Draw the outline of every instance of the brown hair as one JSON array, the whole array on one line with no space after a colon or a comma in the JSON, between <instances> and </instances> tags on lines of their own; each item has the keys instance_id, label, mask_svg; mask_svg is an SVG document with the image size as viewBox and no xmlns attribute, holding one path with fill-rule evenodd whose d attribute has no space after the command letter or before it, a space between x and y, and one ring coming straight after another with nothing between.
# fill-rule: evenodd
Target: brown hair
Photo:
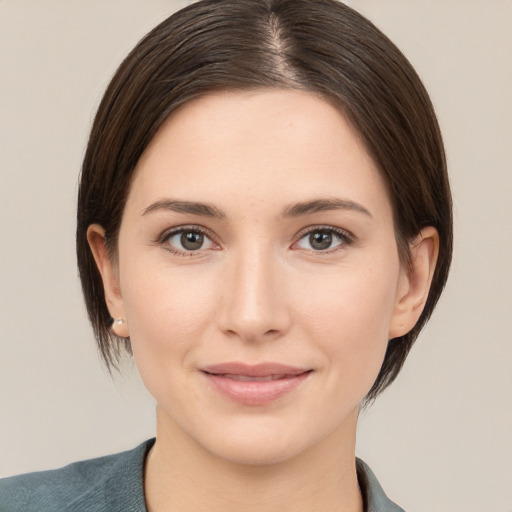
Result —
<instances>
[{"instance_id":1,"label":"brown hair","mask_svg":"<svg viewBox=\"0 0 512 512\"><path fill-rule=\"evenodd\" d=\"M130 351L130 341L114 337L110 328L112 321L107 308L101 279L87 242L86 233L89 224L98 223L105 228L108 251L115 257L118 233L133 171L142 153L163 122L180 105L194 98L219 89L240 90L265 87L290 88L316 92L337 105L357 129L388 183L394 210L396 239L402 263L407 265L409 244L424 226L434 226L440 235L440 252L426 306L416 326L406 335L389 341L384 364L366 400L372 400L396 378L414 341L436 305L447 278L452 252L452 222L451 199L442 140L434 111L426 90L411 65L394 44L371 23L352 9L335 0L202 0L179 11L160 24L141 40L119 67L106 91L95 118L83 164L78 199L77 251L79 271L88 312L102 356L109 368L116 365L122 344Z\"/></svg>"}]
</instances>

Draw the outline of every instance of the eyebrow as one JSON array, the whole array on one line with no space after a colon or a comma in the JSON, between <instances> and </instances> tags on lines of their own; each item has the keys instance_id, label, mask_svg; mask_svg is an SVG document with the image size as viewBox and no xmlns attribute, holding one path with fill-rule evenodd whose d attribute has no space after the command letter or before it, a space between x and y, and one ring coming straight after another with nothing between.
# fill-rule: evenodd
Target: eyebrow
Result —
<instances>
[{"instance_id":1,"label":"eyebrow","mask_svg":"<svg viewBox=\"0 0 512 512\"><path fill-rule=\"evenodd\" d=\"M301 202L293 204L287 207L282 212L283 217L297 217L325 211L342 210L347 210L361 213L373 218L370 212L365 207L360 204L350 200L335 198L330 198L326 199L318 199L310 201Z\"/></svg>"},{"instance_id":2,"label":"eyebrow","mask_svg":"<svg viewBox=\"0 0 512 512\"><path fill-rule=\"evenodd\" d=\"M216 207L212 205L205 203L167 199L164 200L160 200L153 203L142 211L143 216L156 211L173 211L179 213L186 213L200 216L217 218L218 219L226 219L226 214Z\"/></svg>"},{"instance_id":3,"label":"eyebrow","mask_svg":"<svg viewBox=\"0 0 512 512\"><path fill-rule=\"evenodd\" d=\"M317 199L309 201L294 203L284 208L281 213L283 217L299 217L325 211L346 210L358 212L366 215L372 218L371 213L364 207L360 204L350 200L335 198L330 198L326 199ZM226 219L227 215L221 210L215 206L207 203L180 200L164 199L153 203L142 211L142 216L157 211L173 211L179 213L185 213L199 216L215 218L221 220Z\"/></svg>"}]
</instances>

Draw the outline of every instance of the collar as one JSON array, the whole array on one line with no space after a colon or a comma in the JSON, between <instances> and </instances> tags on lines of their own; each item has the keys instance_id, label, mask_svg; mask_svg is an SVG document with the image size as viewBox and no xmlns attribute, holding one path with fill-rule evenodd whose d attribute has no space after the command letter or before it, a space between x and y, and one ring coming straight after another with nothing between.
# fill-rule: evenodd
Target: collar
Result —
<instances>
[{"instance_id":1,"label":"collar","mask_svg":"<svg viewBox=\"0 0 512 512\"><path fill-rule=\"evenodd\" d=\"M363 498L365 512L405 512L403 509L391 501L386 495L374 474L367 464L360 459L356 459L356 467L358 480Z\"/></svg>"}]
</instances>

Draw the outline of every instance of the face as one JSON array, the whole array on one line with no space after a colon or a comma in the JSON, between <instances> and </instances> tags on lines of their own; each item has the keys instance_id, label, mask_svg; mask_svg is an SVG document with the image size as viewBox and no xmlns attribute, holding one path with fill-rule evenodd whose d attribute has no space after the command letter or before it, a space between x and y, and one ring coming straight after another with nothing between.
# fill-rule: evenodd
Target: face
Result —
<instances>
[{"instance_id":1,"label":"face","mask_svg":"<svg viewBox=\"0 0 512 512\"><path fill-rule=\"evenodd\" d=\"M116 333L131 338L135 361L146 385L158 403L158 434L178 436L197 448L229 460L251 464L288 460L316 447L353 443L359 403L371 387L381 367L389 337L400 335L413 326L404 321L403 303L411 284L400 264L394 233L392 208L383 179L352 127L337 109L314 94L277 90L214 93L184 105L159 130L137 165L121 224L116 265L100 264L111 314L126 320Z\"/></svg>"}]
</instances>

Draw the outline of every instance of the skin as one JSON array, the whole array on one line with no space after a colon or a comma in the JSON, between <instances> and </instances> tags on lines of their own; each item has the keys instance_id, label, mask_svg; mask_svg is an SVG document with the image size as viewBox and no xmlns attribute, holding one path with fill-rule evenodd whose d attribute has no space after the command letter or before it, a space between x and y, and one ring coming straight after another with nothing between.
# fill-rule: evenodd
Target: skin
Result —
<instances>
[{"instance_id":1,"label":"skin","mask_svg":"<svg viewBox=\"0 0 512 512\"><path fill-rule=\"evenodd\" d=\"M433 228L425 228L411 244L412 264L407 270L400 264L394 233L392 207L383 178L352 127L336 107L310 93L279 90L212 93L182 106L160 129L138 162L122 219L116 261L108 259L102 226L89 226L89 242L103 279L110 315L125 319L125 324L113 326L118 335L131 337L135 361L147 388L157 401L157 440L146 464L145 492L149 511L252 510L338 511L359 512L363 510L355 469L355 438L359 405L375 380L383 360L388 340L410 331L421 313L428 293L438 251L438 235ZM255 407L237 403L215 391L199 369L227 361L248 363L276 362L312 370L305 381L290 393L270 403ZM216 217L190 212L178 212L162 205L169 200L206 203L223 213ZM207 231L201 249L189 252L181 244L181 233L165 236L179 227ZM284 215L294 204L336 199L344 200L342 207ZM332 238L327 250L312 244L310 233Z\"/></svg>"}]
</instances>

